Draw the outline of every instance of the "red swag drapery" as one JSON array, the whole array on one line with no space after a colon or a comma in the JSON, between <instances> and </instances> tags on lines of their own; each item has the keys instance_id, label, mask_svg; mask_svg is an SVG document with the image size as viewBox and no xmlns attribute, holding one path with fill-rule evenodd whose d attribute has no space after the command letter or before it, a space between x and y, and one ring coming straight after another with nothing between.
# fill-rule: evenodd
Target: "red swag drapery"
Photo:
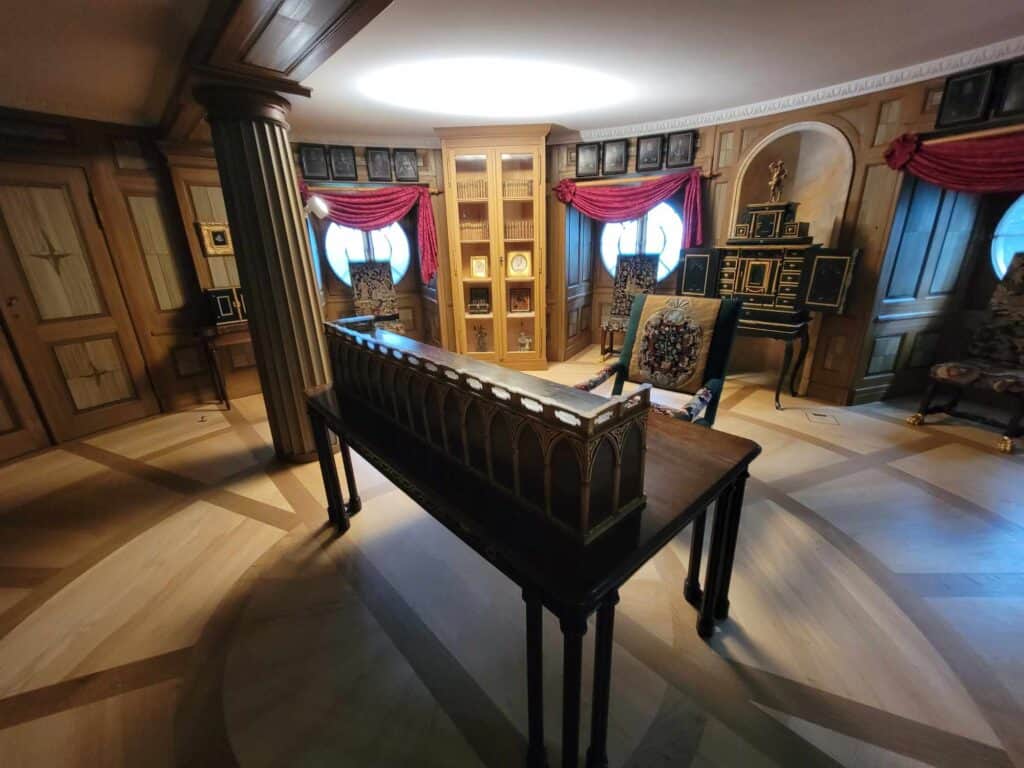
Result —
<instances>
[{"instance_id":1,"label":"red swag drapery","mask_svg":"<svg viewBox=\"0 0 1024 768\"><path fill-rule=\"evenodd\" d=\"M895 170L904 170L917 177L950 190L970 192L1003 192L1024 191L1024 130L1015 133L936 143L922 142L915 134L905 134L894 140L885 154L886 163Z\"/></svg>"},{"instance_id":2,"label":"red swag drapery","mask_svg":"<svg viewBox=\"0 0 1024 768\"><path fill-rule=\"evenodd\" d=\"M344 191L316 191L316 195L327 203L329 220L343 226L351 227L363 231L370 231L391 225L404 217L418 203L417 229L420 269L423 282L429 282L436 273L438 264L437 236L429 190L423 186L394 186L376 189ZM302 183L301 190L304 201L312 194L306 185Z\"/></svg>"},{"instance_id":3,"label":"red swag drapery","mask_svg":"<svg viewBox=\"0 0 1024 768\"><path fill-rule=\"evenodd\" d=\"M559 200L564 203L574 205L583 215L605 223L630 221L643 215L685 186L683 205L683 234L682 247L686 248L702 244L702 214L700 170L695 168L684 173L670 175L630 186L616 185L580 187L570 179L562 180L554 189Z\"/></svg>"}]
</instances>

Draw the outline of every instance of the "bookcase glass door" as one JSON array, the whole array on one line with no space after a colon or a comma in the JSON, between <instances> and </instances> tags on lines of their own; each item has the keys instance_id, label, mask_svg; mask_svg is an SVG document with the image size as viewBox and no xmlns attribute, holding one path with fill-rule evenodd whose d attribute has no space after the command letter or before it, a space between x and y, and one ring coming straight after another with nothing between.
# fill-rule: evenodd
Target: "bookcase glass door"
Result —
<instances>
[{"instance_id":1,"label":"bookcase glass door","mask_svg":"<svg viewBox=\"0 0 1024 768\"><path fill-rule=\"evenodd\" d=\"M493 360L499 347L498 327L495 323L495 269L492 239L494 212L491 205L492 181L491 177L492 159L491 153L485 150L475 150L462 154L456 154L453 161L458 222L458 238L461 260L461 287L464 348L467 353Z\"/></svg>"}]
</instances>

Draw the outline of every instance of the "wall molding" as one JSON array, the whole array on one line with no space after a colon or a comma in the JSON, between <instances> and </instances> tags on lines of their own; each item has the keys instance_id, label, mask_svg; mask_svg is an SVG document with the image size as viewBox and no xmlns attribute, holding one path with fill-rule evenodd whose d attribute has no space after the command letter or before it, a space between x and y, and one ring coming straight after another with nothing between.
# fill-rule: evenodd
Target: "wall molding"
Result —
<instances>
[{"instance_id":1,"label":"wall molding","mask_svg":"<svg viewBox=\"0 0 1024 768\"><path fill-rule=\"evenodd\" d=\"M940 77L1024 55L1024 35L1007 40L902 68L817 89L736 107L662 120L605 128L580 130L579 134L582 141L606 140L691 129L746 120L841 100Z\"/></svg>"}]
</instances>

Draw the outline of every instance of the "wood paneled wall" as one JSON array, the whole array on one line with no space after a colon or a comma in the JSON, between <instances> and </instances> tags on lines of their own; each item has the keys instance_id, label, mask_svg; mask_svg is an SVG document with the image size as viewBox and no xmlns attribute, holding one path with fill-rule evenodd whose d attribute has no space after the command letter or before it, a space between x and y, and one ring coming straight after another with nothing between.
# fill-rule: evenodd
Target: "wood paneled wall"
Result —
<instances>
[{"instance_id":1,"label":"wood paneled wall","mask_svg":"<svg viewBox=\"0 0 1024 768\"><path fill-rule=\"evenodd\" d=\"M922 132L932 130L943 82L935 80L769 116L700 129L696 164L711 176L705 190L705 242L723 243L729 235L740 165L761 139L784 126L806 121L819 121L839 130L850 144L854 158L853 180L839 226L837 247L864 249L851 290L846 314L826 317L821 324L820 339L812 355L808 391L815 396L843 404L882 396L888 389L866 379L878 288L885 264L888 239L902 176L886 167L883 154L892 138L904 132ZM551 272L560 274L552 290L552 302L565 301L558 324L561 333L550 349L557 360L578 347L568 344L569 318L580 307L579 301L570 308L567 295L569 265L564 206L552 200L550 232L562 232L562 244L550 243ZM580 292L592 309L590 342L596 341L601 314L611 302L612 280L596 256L592 257L591 287ZM556 146L549 149L552 184L575 173L571 147ZM771 342L746 340L734 348L733 369L744 369L742 357L762 355L762 362L774 363ZM672 290L672 277L660 284L659 292ZM636 141L630 140L630 168Z\"/></svg>"},{"instance_id":2,"label":"wood paneled wall","mask_svg":"<svg viewBox=\"0 0 1024 768\"><path fill-rule=\"evenodd\" d=\"M38 168L57 167L82 169L89 198L120 285L116 287L127 305L130 325L125 331L138 342L150 382L164 410L173 410L213 397L213 392L196 349L194 331L198 315L200 295L182 225L174 201L166 165L148 131L121 126L0 109L0 159Z\"/></svg>"}]
</instances>

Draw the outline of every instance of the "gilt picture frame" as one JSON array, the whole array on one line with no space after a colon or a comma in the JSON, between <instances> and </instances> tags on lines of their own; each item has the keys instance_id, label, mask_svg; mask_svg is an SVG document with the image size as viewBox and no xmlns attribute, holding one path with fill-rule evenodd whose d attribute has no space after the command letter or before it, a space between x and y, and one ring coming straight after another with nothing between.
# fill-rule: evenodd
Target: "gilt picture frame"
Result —
<instances>
[{"instance_id":1,"label":"gilt picture frame","mask_svg":"<svg viewBox=\"0 0 1024 768\"><path fill-rule=\"evenodd\" d=\"M223 256L233 255L233 244L229 227L226 223L219 223L199 222L197 227L203 252L206 257Z\"/></svg>"}]
</instances>

